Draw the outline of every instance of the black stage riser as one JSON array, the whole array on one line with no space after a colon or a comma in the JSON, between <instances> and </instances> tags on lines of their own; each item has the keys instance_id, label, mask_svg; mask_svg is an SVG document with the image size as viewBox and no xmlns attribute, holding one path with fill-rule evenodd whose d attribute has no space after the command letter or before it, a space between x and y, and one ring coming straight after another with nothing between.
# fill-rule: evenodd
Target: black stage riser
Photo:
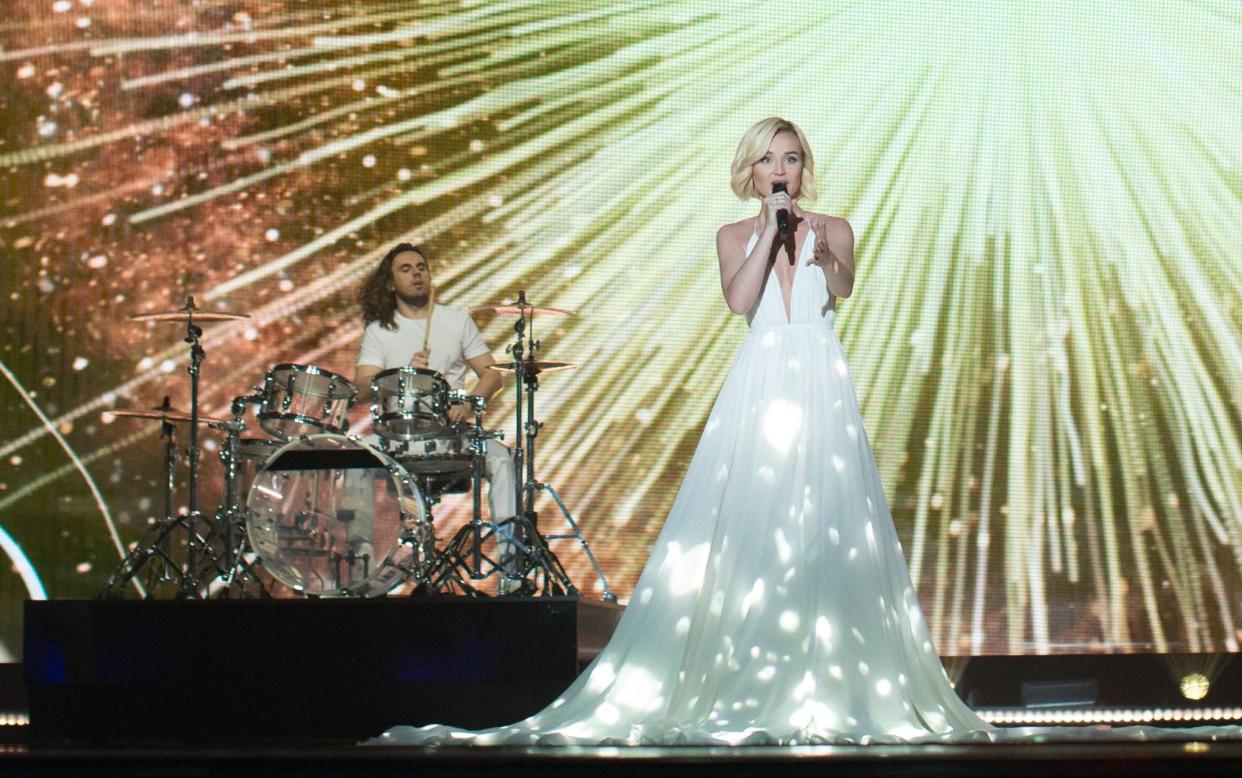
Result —
<instances>
[{"instance_id":1,"label":"black stage riser","mask_svg":"<svg viewBox=\"0 0 1242 778\"><path fill-rule=\"evenodd\" d=\"M33 738L202 740L285 737L364 738L395 724L441 722L475 728L506 723L525 717L551 702L579 673L580 661L606 641L621 611L618 607L569 598L482 600L453 597L431 599L192 601L54 601L26 603L24 664Z\"/></svg>"}]
</instances>

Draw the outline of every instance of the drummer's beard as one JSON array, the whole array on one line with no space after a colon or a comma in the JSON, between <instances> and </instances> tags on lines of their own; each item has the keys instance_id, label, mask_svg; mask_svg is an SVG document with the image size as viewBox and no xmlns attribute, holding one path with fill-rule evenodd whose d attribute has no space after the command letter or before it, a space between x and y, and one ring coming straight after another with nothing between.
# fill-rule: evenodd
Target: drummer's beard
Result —
<instances>
[{"instance_id":1,"label":"drummer's beard","mask_svg":"<svg viewBox=\"0 0 1242 778\"><path fill-rule=\"evenodd\" d=\"M409 306L416 309L421 309L426 307L429 301L430 293L428 292L421 295L408 295L394 290L394 295Z\"/></svg>"}]
</instances>

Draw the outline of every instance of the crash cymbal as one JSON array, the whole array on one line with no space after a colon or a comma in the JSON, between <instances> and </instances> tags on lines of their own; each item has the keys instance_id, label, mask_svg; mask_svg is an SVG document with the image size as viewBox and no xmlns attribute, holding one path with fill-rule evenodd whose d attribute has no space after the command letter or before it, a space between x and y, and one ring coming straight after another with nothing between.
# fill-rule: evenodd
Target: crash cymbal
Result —
<instances>
[{"instance_id":1,"label":"crash cymbal","mask_svg":"<svg viewBox=\"0 0 1242 778\"><path fill-rule=\"evenodd\" d=\"M525 363L525 372L533 374L558 372L575 369L577 364L557 361L533 360ZM488 365L487 368L503 373L510 374L516 372L516 363L508 362Z\"/></svg>"},{"instance_id":2,"label":"crash cymbal","mask_svg":"<svg viewBox=\"0 0 1242 778\"><path fill-rule=\"evenodd\" d=\"M188 297L185 305L179 309L131 314L128 318L132 321L161 321L184 322L190 319L201 322L234 320L250 318L249 314L224 312L207 310L196 305L193 297Z\"/></svg>"},{"instance_id":3,"label":"crash cymbal","mask_svg":"<svg viewBox=\"0 0 1242 778\"><path fill-rule=\"evenodd\" d=\"M174 408L169 408L158 406L148 410L138 409L124 409L103 412L107 415L115 417L136 418L166 420L170 422L188 422L192 420L190 414ZM229 420L200 414L197 421L202 424L228 424Z\"/></svg>"},{"instance_id":4,"label":"crash cymbal","mask_svg":"<svg viewBox=\"0 0 1242 778\"><path fill-rule=\"evenodd\" d=\"M572 311L547 307L538 307L530 305L521 306L509 304L496 304L479 306L469 309L470 313L481 313L485 312L514 315L524 312L528 315L534 315L560 317L567 317L575 315Z\"/></svg>"}]
</instances>

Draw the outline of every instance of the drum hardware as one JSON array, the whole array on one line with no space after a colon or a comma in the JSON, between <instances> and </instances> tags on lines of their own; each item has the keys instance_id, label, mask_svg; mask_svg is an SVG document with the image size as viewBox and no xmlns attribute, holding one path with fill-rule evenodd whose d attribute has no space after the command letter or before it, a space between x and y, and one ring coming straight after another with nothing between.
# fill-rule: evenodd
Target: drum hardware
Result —
<instances>
[{"instance_id":1,"label":"drum hardware","mask_svg":"<svg viewBox=\"0 0 1242 778\"><path fill-rule=\"evenodd\" d=\"M517 516L498 523L482 519L482 485L488 441L492 439L503 439L503 431L484 429L483 416L487 402L485 397L463 395L462 399L469 403L476 419L466 435L471 453L472 519L460 528L446 544L426 582L415 589L415 594L450 591L473 596L488 596L474 585L498 573L503 578L507 577L504 565L511 560L494 559L484 551L485 544L493 539L509 547L507 551L515 557L530 558L540 555L538 550L523 542L515 530L521 530L516 525L522 522ZM525 576L511 576L521 581Z\"/></svg>"},{"instance_id":2,"label":"drum hardware","mask_svg":"<svg viewBox=\"0 0 1242 778\"><path fill-rule=\"evenodd\" d=\"M245 516L240 493L240 469L245 461L266 461L281 444L277 441L257 438L244 439L240 436L246 427L244 417L248 406L262 407L266 395L256 386L252 395L234 397L230 407L232 419L212 427L225 433L225 443L219 454L224 474L224 486L221 502L215 516L215 525L219 531L222 552L218 580L224 587L218 591L223 597L232 594L236 584L240 584L240 594L247 595L246 584L255 586L257 596L268 596L268 589L258 575L245 530Z\"/></svg>"},{"instance_id":3,"label":"drum hardware","mask_svg":"<svg viewBox=\"0 0 1242 778\"><path fill-rule=\"evenodd\" d=\"M187 421L190 425L187 453L188 467L186 513L172 519L168 516L139 542L110 576L102 592L102 596L121 596L125 585L136 579L151 560L159 560L166 571L169 564L177 569L177 597L201 598L201 556L206 556L208 564L215 565L210 545L211 525L201 534L198 526L204 520L197 507L197 492L199 468L198 425L205 420L199 413L199 385L201 365L207 355L201 344L202 329L196 322L233 320L249 318L248 314L227 313L207 311L197 306L191 295L181 309L130 315L129 320L137 322L184 322L186 327L184 341L189 346L190 408ZM187 536L187 549L184 567L177 567L165 552L169 535L179 528L184 528ZM159 410L163 425L175 420L166 400ZM175 485L175 463L171 457L165 457L170 486ZM171 497L165 500L171 514ZM176 446L170 437L168 445Z\"/></svg>"},{"instance_id":4,"label":"drum hardware","mask_svg":"<svg viewBox=\"0 0 1242 778\"><path fill-rule=\"evenodd\" d=\"M616 602L616 597L577 523L557 491L550 485L539 481L535 476L535 440L543 424L535 416L535 393L539 387L539 374L572 369L571 363L543 361L535 358L543 343L535 337L534 320L536 316L568 317L573 313L561 309L541 308L528 303L523 289L514 305L483 306L471 310L516 314L518 319L514 326L515 342L505 349L512 357L512 362L488 367L501 372L514 374L516 379L515 426L517 433L514 448L517 514L511 522L511 532L521 538L519 562L522 568L520 578L525 579L533 572L537 581L542 573L542 583L535 583L532 588L545 594L578 593L559 560L547 544L549 540L572 539L578 542L601 582L605 601ZM545 537L538 531L538 514L534 507L535 496L544 491L552 497L572 532Z\"/></svg>"}]
</instances>

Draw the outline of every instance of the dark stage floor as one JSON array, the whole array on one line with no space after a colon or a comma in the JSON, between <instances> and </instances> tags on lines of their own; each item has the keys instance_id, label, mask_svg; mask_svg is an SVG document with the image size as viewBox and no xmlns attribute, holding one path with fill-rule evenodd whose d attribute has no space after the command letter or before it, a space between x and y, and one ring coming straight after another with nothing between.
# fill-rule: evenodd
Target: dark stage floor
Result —
<instances>
[{"instance_id":1,"label":"dark stage floor","mask_svg":"<svg viewBox=\"0 0 1242 778\"><path fill-rule=\"evenodd\" d=\"M555 774L604 776L618 774L668 775L699 774L727 775L940 776L1054 776L1058 778L1081 776L1237 776L1242 768L1242 744L1161 743L923 746L696 748L386 748L287 741L279 744L171 748L159 747L68 748L12 744L0 747L0 775L76 775L174 776L259 774L284 776L359 775L545 776Z\"/></svg>"}]
</instances>

